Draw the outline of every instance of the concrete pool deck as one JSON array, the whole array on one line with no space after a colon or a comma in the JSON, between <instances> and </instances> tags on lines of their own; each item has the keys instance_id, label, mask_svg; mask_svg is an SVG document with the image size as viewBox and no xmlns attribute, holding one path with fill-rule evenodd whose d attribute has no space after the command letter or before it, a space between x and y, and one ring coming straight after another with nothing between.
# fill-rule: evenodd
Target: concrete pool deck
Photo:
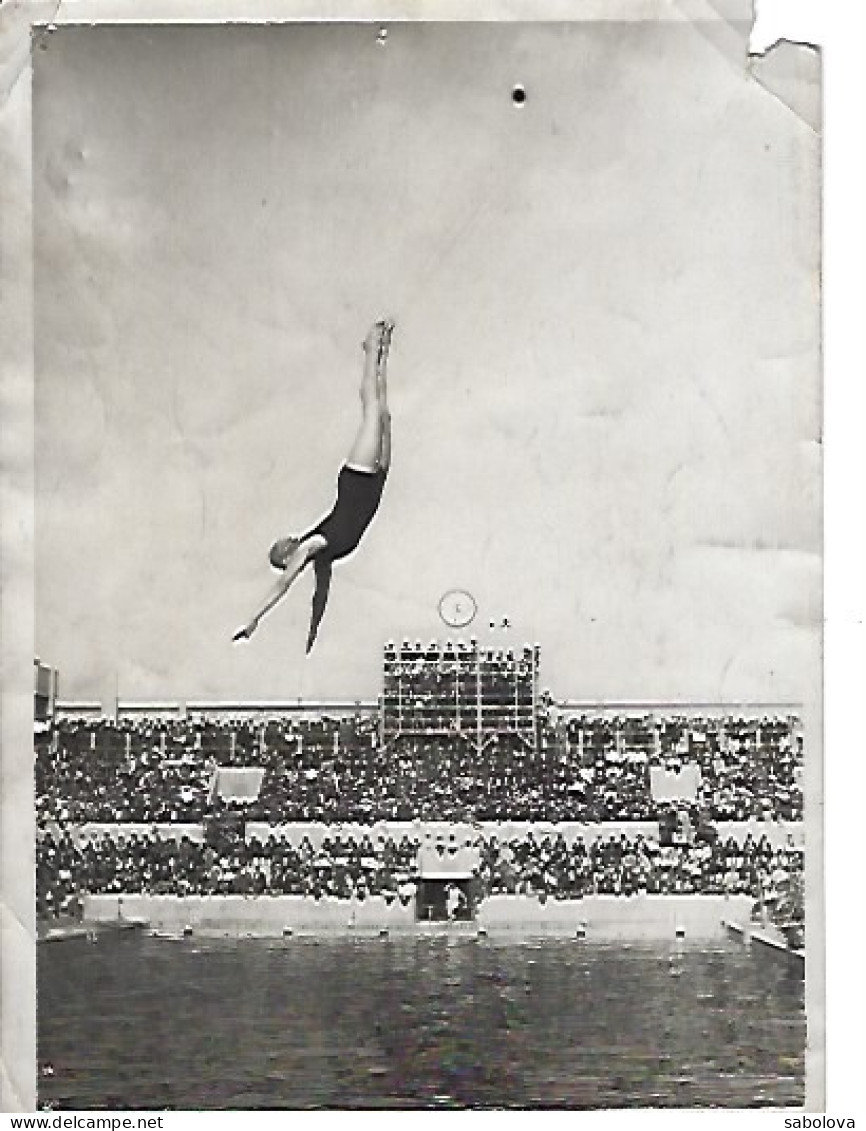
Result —
<instances>
[{"instance_id":1,"label":"concrete pool deck","mask_svg":"<svg viewBox=\"0 0 866 1131\"><path fill-rule=\"evenodd\" d=\"M131 920L156 933L181 937L185 934L224 937L284 937L288 935L356 934L425 934L436 933L581 937L589 941L645 941L682 938L720 941L726 937L724 920L747 919L753 900L748 896L688 895L588 896L579 900L542 900L527 895L494 895L479 903L474 920L449 923L425 923L416 920L414 900L406 905L377 895L363 900L313 899L302 896L185 896L124 894L86 896L83 919L94 924Z\"/></svg>"}]
</instances>

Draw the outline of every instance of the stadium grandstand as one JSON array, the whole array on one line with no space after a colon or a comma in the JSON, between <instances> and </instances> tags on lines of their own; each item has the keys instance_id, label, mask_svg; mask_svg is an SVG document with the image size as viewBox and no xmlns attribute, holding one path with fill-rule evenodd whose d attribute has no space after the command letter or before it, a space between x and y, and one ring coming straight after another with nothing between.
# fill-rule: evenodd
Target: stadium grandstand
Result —
<instances>
[{"instance_id":1,"label":"stadium grandstand","mask_svg":"<svg viewBox=\"0 0 866 1131\"><path fill-rule=\"evenodd\" d=\"M178 902L177 922L187 921L196 898L239 897L263 919L268 897L288 897L319 910L319 922L344 922L346 906L388 909L388 923L480 921L493 906L581 908L593 897L709 896L768 905L803 874L803 734L797 710L791 706L588 704L555 700L539 686L540 648L484 648L475 641L405 642L384 646L382 691L377 703L116 703L112 709L55 699L35 728L38 910L42 920L147 907L146 899Z\"/></svg>"}]
</instances>

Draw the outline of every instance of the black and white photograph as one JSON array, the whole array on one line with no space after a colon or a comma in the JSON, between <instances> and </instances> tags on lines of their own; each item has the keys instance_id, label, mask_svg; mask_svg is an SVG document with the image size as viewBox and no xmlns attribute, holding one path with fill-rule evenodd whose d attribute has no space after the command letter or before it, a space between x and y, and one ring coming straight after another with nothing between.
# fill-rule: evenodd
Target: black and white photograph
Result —
<instances>
[{"instance_id":1,"label":"black and white photograph","mask_svg":"<svg viewBox=\"0 0 866 1131\"><path fill-rule=\"evenodd\" d=\"M32 56L33 329L33 776L36 957L36 1101L40 1110L813 1109L822 1104L822 983L820 56L792 42L749 60L750 4L728 15L650 17L647 6L618 4L619 19L61 24L34 29Z\"/></svg>"}]
</instances>

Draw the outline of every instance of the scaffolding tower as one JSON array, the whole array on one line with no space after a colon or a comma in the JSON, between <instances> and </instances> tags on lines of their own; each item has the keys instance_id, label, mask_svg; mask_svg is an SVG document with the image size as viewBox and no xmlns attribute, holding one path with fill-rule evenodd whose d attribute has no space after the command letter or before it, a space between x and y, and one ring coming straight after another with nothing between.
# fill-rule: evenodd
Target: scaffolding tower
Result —
<instances>
[{"instance_id":1,"label":"scaffolding tower","mask_svg":"<svg viewBox=\"0 0 866 1131\"><path fill-rule=\"evenodd\" d=\"M399 645L389 642L384 647L383 690L380 702L380 736L383 746L402 736L458 736L472 743L480 753L492 742L506 735L520 740L528 749L537 750L539 739L539 645L526 645L521 649L481 647L475 639L464 641L433 641L426 645L405 640Z\"/></svg>"}]
</instances>

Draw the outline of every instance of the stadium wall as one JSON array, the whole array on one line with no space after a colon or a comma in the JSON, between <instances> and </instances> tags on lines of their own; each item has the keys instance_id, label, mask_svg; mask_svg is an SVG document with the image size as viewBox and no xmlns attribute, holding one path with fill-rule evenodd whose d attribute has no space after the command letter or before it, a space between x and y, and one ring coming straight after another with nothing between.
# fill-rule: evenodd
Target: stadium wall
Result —
<instances>
[{"instance_id":1,"label":"stadium wall","mask_svg":"<svg viewBox=\"0 0 866 1131\"><path fill-rule=\"evenodd\" d=\"M407 929L415 925L413 903L404 906L395 900L388 904L382 896L373 896L361 901L324 898L317 900L302 896L150 896L131 894L86 896L84 903L84 919L90 921L143 920L152 930L180 936L186 928L203 935L233 937L253 936L280 937L288 930L300 933L341 932L353 930Z\"/></svg>"},{"instance_id":2,"label":"stadium wall","mask_svg":"<svg viewBox=\"0 0 866 1131\"><path fill-rule=\"evenodd\" d=\"M158 702L119 700L104 703L92 701L56 700L53 705L56 720L79 720L91 722L107 719L126 721L155 719L170 720L252 721L291 716L298 718L336 718L375 714L380 707L379 700L307 700L302 699L259 701L162 701ZM733 715L749 719L777 716L799 717L803 704L792 702L757 703L749 702L610 701L606 702L561 699L550 699L551 722L587 717L593 719L644 718L652 715L683 718L724 718Z\"/></svg>"},{"instance_id":3,"label":"stadium wall","mask_svg":"<svg viewBox=\"0 0 866 1131\"><path fill-rule=\"evenodd\" d=\"M587 941L650 940L675 939L680 932L683 937L693 939L721 938L725 934L723 919L747 922L754 901L751 896L681 895L640 895L631 897L598 895L567 901L547 900L543 902L536 897L505 895L489 896L480 906L477 917L479 926L491 932L533 930L543 933L571 935L584 930Z\"/></svg>"},{"instance_id":4,"label":"stadium wall","mask_svg":"<svg viewBox=\"0 0 866 1131\"><path fill-rule=\"evenodd\" d=\"M119 723L152 722L210 721L220 723L264 722L270 718L283 718L289 716L297 719L344 718L374 714L379 708L376 700L313 700L295 699L284 701L132 701L120 700L109 703L59 700L54 704L54 718L58 721L79 721L90 723L111 720Z\"/></svg>"},{"instance_id":5,"label":"stadium wall","mask_svg":"<svg viewBox=\"0 0 866 1131\"><path fill-rule=\"evenodd\" d=\"M587 843L624 833L629 837L658 835L658 824L654 822L610 822L591 824L569 823L555 824L512 822L486 822L477 827L458 822L389 822L372 825L305 823L290 823L276 825L249 821L246 826L246 840L257 838L263 842L271 835L297 846L306 836L315 848L320 847L324 839L339 836L344 840L359 840L366 835L375 838L380 835L399 840L404 835L420 838L427 835L448 837L453 833L459 844L473 840L480 832L486 839L494 835L500 842L525 838L530 831L537 840L545 836L556 837L561 831L568 845L581 838ZM79 842L100 839L104 836L113 838L137 835L146 838L155 832L163 839L179 840L184 836L197 843L203 840L202 824L94 823L79 825L73 834ZM790 843L799 848L804 847L805 827L802 822L719 822L714 825L722 840L732 837L741 844L750 832L755 840L765 835L774 847L783 847Z\"/></svg>"},{"instance_id":6,"label":"stadium wall","mask_svg":"<svg viewBox=\"0 0 866 1131\"><path fill-rule=\"evenodd\" d=\"M84 919L95 922L142 920L152 931L178 937L187 930L205 936L238 937L281 937L288 933L317 935L330 933L429 932L430 925L416 923L413 904L388 903L380 896L361 901L326 898L315 900L300 896L223 896L201 897L98 895L85 898ZM707 940L724 937L723 919L747 922L753 900L748 896L593 896L571 901L540 900L536 897L503 895L486 898L477 910L476 928L492 934L522 933L585 937L587 941L643 941L683 938ZM437 929L451 930L456 925L438 924Z\"/></svg>"}]
</instances>

